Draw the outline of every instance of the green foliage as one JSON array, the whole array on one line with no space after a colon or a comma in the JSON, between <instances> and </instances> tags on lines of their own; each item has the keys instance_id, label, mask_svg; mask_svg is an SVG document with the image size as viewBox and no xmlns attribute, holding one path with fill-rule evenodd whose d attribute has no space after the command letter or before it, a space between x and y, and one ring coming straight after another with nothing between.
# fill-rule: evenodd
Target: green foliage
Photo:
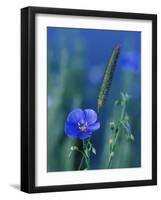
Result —
<instances>
[{"instance_id":1,"label":"green foliage","mask_svg":"<svg viewBox=\"0 0 161 200\"><path fill-rule=\"evenodd\" d=\"M126 138L131 141L134 141L134 137L132 133L131 134L131 130L129 122L129 118L126 112L126 106L130 98L130 96L126 93L121 93L121 98L116 101L115 102L116 105L121 107L121 114L119 120L115 122L110 122L109 127L110 125L111 132L111 136L109 142L109 152L107 168L111 168L113 158L115 155L115 149L117 145L118 141L118 138L121 137Z\"/></svg>"},{"instance_id":2,"label":"green foliage","mask_svg":"<svg viewBox=\"0 0 161 200\"><path fill-rule=\"evenodd\" d=\"M92 153L96 155L96 150L93 146L92 149Z\"/></svg>"},{"instance_id":3,"label":"green foliage","mask_svg":"<svg viewBox=\"0 0 161 200\"><path fill-rule=\"evenodd\" d=\"M82 158L80 164L78 168L79 170L81 169L86 170L90 168L90 157L91 153L95 154L96 156L96 149L95 149L90 141L90 139L85 140L87 141L83 140L82 143L83 141L83 146L82 150L78 150L81 152L82 156ZM85 161L85 165L84 163Z\"/></svg>"},{"instance_id":4,"label":"green foliage","mask_svg":"<svg viewBox=\"0 0 161 200\"><path fill-rule=\"evenodd\" d=\"M108 65L106 69L102 83L100 89L97 102L97 108L98 112L99 112L103 105L105 97L108 93L110 89L111 84L113 77L116 65L120 51L120 48L119 47L115 47L113 51L109 61Z\"/></svg>"}]
</instances>

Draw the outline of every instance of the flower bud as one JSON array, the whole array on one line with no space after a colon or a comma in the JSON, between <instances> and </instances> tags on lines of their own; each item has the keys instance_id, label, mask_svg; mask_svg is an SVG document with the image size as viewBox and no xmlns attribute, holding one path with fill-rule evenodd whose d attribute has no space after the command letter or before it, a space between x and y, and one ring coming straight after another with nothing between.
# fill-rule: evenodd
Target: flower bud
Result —
<instances>
[{"instance_id":1,"label":"flower bud","mask_svg":"<svg viewBox=\"0 0 161 200\"><path fill-rule=\"evenodd\" d=\"M110 122L110 124L109 125L111 130L113 130L115 126L115 123L114 122Z\"/></svg>"}]
</instances>

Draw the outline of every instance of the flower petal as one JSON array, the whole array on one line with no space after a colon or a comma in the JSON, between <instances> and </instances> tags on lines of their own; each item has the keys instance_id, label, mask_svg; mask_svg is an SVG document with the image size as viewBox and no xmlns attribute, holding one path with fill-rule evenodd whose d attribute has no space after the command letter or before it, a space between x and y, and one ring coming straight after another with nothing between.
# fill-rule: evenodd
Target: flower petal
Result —
<instances>
[{"instance_id":1,"label":"flower petal","mask_svg":"<svg viewBox=\"0 0 161 200\"><path fill-rule=\"evenodd\" d=\"M91 109L86 109L84 110L85 118L85 119L89 125L95 123L97 119L97 115L95 111Z\"/></svg>"},{"instance_id":2,"label":"flower petal","mask_svg":"<svg viewBox=\"0 0 161 200\"><path fill-rule=\"evenodd\" d=\"M74 138L78 137L78 135L80 132L76 125L68 122L66 122L65 125L64 130L66 134L70 137Z\"/></svg>"},{"instance_id":3,"label":"flower petal","mask_svg":"<svg viewBox=\"0 0 161 200\"><path fill-rule=\"evenodd\" d=\"M98 130L100 128L100 124L101 123L97 122L96 123L89 126L88 127L88 131L93 131L91 132Z\"/></svg>"},{"instance_id":4,"label":"flower petal","mask_svg":"<svg viewBox=\"0 0 161 200\"><path fill-rule=\"evenodd\" d=\"M78 124L77 123L83 120L84 122L84 112L80 109L76 109L71 112L69 114L67 118L67 122Z\"/></svg>"}]
</instances>

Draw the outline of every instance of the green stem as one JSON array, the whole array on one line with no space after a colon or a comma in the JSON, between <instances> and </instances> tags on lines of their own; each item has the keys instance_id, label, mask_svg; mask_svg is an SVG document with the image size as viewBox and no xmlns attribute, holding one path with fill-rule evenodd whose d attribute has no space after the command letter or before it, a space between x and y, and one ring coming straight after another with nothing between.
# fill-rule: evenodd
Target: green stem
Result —
<instances>
[{"instance_id":1,"label":"green stem","mask_svg":"<svg viewBox=\"0 0 161 200\"><path fill-rule=\"evenodd\" d=\"M126 102L124 102L124 105L123 103L121 114L120 119L118 123L117 127L115 131L117 131L115 135L114 142L113 141L112 146L110 152L109 159L108 163L107 168L111 168L109 167L111 166L114 155L114 153L117 142L120 132L120 129L121 123L124 118L126 106Z\"/></svg>"},{"instance_id":2,"label":"green stem","mask_svg":"<svg viewBox=\"0 0 161 200\"><path fill-rule=\"evenodd\" d=\"M87 158L87 155L85 158L87 169L89 169L89 158Z\"/></svg>"},{"instance_id":3,"label":"green stem","mask_svg":"<svg viewBox=\"0 0 161 200\"><path fill-rule=\"evenodd\" d=\"M83 139L83 148L85 156L85 160L87 168L88 170L89 168L89 153L88 146L87 146L89 141L88 139L86 143ZM86 153L85 152L87 152L87 156Z\"/></svg>"},{"instance_id":4,"label":"green stem","mask_svg":"<svg viewBox=\"0 0 161 200\"><path fill-rule=\"evenodd\" d=\"M123 106L120 119L120 124L123 119L125 114L126 105L126 101L123 105Z\"/></svg>"},{"instance_id":5,"label":"green stem","mask_svg":"<svg viewBox=\"0 0 161 200\"><path fill-rule=\"evenodd\" d=\"M111 153L109 157L109 161L107 167L108 168L110 168L111 163L112 159L112 155Z\"/></svg>"},{"instance_id":6,"label":"green stem","mask_svg":"<svg viewBox=\"0 0 161 200\"><path fill-rule=\"evenodd\" d=\"M86 157L85 153L78 149L75 151L77 151L82 154L82 157L79 165L78 170L80 170L82 166L84 158Z\"/></svg>"},{"instance_id":7,"label":"green stem","mask_svg":"<svg viewBox=\"0 0 161 200\"><path fill-rule=\"evenodd\" d=\"M80 152L82 155L82 156L86 156L84 154L84 152L82 152L82 151L77 149L76 151Z\"/></svg>"},{"instance_id":8,"label":"green stem","mask_svg":"<svg viewBox=\"0 0 161 200\"><path fill-rule=\"evenodd\" d=\"M80 170L82 166L84 158L84 154L81 159L81 161L79 165L78 170Z\"/></svg>"},{"instance_id":9,"label":"green stem","mask_svg":"<svg viewBox=\"0 0 161 200\"><path fill-rule=\"evenodd\" d=\"M87 146L89 141L86 143L83 139L83 151L79 150L76 150L82 154L82 156L78 169L79 171L81 169L84 159L86 164L87 169L89 169L89 155L87 157L86 152L86 150L89 154L88 150L88 147Z\"/></svg>"}]
</instances>

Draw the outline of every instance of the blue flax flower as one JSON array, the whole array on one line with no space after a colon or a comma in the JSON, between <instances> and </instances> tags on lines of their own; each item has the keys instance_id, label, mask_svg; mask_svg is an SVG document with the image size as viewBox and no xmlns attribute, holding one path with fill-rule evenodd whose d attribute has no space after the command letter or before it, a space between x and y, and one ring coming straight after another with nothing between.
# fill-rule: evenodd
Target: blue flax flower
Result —
<instances>
[{"instance_id":1,"label":"blue flax flower","mask_svg":"<svg viewBox=\"0 0 161 200\"><path fill-rule=\"evenodd\" d=\"M65 129L64 127L65 132L68 136L72 138L76 138L85 139L90 137L94 131L98 130L100 127L100 123L95 121L97 121L97 115L95 111L91 109L85 109L84 111L80 109L76 109L69 113L67 120L65 124Z\"/></svg>"}]
</instances>

